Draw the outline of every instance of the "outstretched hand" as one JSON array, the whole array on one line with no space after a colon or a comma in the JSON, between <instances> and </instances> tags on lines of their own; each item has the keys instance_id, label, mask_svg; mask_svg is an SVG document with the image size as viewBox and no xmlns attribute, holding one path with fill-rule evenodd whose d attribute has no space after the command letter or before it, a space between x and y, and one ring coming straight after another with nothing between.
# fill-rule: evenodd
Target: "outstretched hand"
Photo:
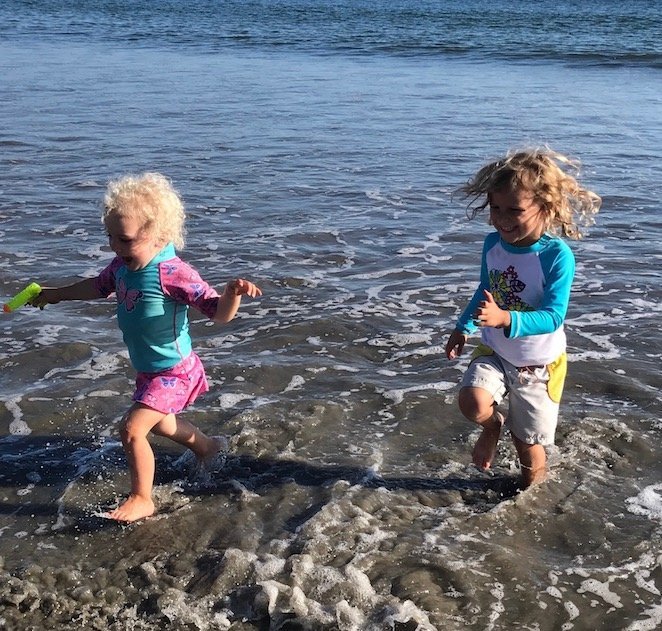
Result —
<instances>
[{"instance_id":1,"label":"outstretched hand","mask_svg":"<svg viewBox=\"0 0 662 631\"><path fill-rule=\"evenodd\" d=\"M225 290L232 295L237 296L246 295L253 298L263 295L261 289L251 282L244 279L235 279L228 282Z\"/></svg>"},{"instance_id":2,"label":"outstretched hand","mask_svg":"<svg viewBox=\"0 0 662 631\"><path fill-rule=\"evenodd\" d=\"M474 315L474 319L477 325L481 327L508 328L511 324L511 320L509 311L500 308L495 301L493 295L487 290L483 291L485 299L479 303L478 309Z\"/></svg>"},{"instance_id":3,"label":"outstretched hand","mask_svg":"<svg viewBox=\"0 0 662 631\"><path fill-rule=\"evenodd\" d=\"M451 334L447 342L445 349L446 355L448 359L455 359L461 355L467 339L467 335L456 329Z\"/></svg>"},{"instance_id":4,"label":"outstretched hand","mask_svg":"<svg viewBox=\"0 0 662 631\"><path fill-rule=\"evenodd\" d=\"M218 323L227 323L235 317L241 303L241 296L246 295L252 298L258 297L262 295L261 289L251 282L244 279L235 279L228 282L218 302L217 308L213 320Z\"/></svg>"},{"instance_id":5,"label":"outstretched hand","mask_svg":"<svg viewBox=\"0 0 662 631\"><path fill-rule=\"evenodd\" d=\"M55 288L42 288L41 292L31 300L29 302L30 305L42 309L49 304L56 304L62 300L59 289Z\"/></svg>"}]
</instances>

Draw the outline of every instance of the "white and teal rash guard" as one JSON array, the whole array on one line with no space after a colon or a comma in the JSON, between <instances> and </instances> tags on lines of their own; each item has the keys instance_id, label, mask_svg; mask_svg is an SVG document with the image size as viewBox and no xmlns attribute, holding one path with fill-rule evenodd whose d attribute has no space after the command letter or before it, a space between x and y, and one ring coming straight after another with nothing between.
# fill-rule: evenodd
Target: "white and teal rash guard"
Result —
<instances>
[{"instance_id":1,"label":"white and teal rash guard","mask_svg":"<svg viewBox=\"0 0 662 631\"><path fill-rule=\"evenodd\" d=\"M484 297L483 290L487 289L501 308L510 311L512 325L507 329L499 329L492 327L481 327L482 342L510 363L518 367L549 364L565 352L566 340L563 324L566 315L575 268L575 257L568 245L559 238L545 234L533 245L526 247L517 247L504 242L495 231L485 238L482 255L480 284L458 321L456 328L467 335L475 332L474 314Z\"/></svg>"}]
</instances>

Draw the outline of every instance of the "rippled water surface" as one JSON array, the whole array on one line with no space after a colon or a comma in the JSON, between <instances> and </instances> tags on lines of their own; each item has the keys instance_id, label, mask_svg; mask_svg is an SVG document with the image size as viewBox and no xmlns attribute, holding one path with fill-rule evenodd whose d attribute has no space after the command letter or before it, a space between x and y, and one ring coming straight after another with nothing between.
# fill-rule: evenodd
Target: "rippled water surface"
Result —
<instances>
[{"instance_id":1,"label":"rippled water surface","mask_svg":"<svg viewBox=\"0 0 662 631\"><path fill-rule=\"evenodd\" d=\"M228 451L205 476L190 477L191 459L167 441L156 440L158 516L122 527L99 516L125 495L129 480L115 426L129 404L133 375L114 320L112 301L66 304L2 315L0 333L0 628L15 629L537 629L656 629L662 622L662 531L660 275L660 19L651 3L513 3L509 12L483 3L338 2L47 3L8 1L0 9L0 165L0 291L8 298L32 279L47 285L96 274L111 257L98 216L107 180L125 172L159 170L172 178L188 208L188 244L182 255L219 287L231 276L251 277L265 290L261 300L245 301L237 319L223 327L193 322L194 343L207 369L212 389L185 414L207 433L227 436ZM605 199L597 223L584 241L572 244L579 265L567 325L571 364L548 483L518 494L516 457L507 440L502 441L493 475L481 474L468 465L476 431L458 413L455 398L466 360L451 364L442 355L446 337L477 282L480 247L488 225L468 220L453 190L487 160L516 145L545 144L582 159L584 182Z\"/></svg>"}]
</instances>

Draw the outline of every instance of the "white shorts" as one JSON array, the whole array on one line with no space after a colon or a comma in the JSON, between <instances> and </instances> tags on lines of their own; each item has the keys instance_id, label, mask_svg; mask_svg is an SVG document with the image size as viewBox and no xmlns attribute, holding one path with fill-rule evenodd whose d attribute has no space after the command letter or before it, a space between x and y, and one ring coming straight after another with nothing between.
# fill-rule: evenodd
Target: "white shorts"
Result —
<instances>
[{"instance_id":1,"label":"white shorts","mask_svg":"<svg viewBox=\"0 0 662 631\"><path fill-rule=\"evenodd\" d=\"M527 444L537 444L548 445L553 444L558 417L560 399L566 368L566 359L564 354L552 364L545 366L533 366L518 368L494 353L489 355L480 355L471 362L461 382L461 387L476 387L486 390L492 397L496 405L501 404L505 397L509 396L509 409L505 423L506 427L519 439Z\"/></svg>"}]
</instances>

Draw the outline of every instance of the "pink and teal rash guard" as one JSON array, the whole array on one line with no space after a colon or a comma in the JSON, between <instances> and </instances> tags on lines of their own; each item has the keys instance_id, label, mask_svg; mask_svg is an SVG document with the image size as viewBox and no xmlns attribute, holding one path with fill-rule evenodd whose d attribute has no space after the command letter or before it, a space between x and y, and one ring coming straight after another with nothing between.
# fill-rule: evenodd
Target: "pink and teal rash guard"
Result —
<instances>
[{"instance_id":1,"label":"pink and teal rash guard","mask_svg":"<svg viewBox=\"0 0 662 631\"><path fill-rule=\"evenodd\" d=\"M189 332L188 310L191 305L211 320L215 315L219 298L218 293L203 280L195 269L175 255L174 244L167 244L144 269L130 271L120 257L115 257L94 281L101 297L106 297L115 292L117 299L117 318L133 367L140 372L159 372L171 368L189 356L193 349Z\"/></svg>"},{"instance_id":2,"label":"pink and teal rash guard","mask_svg":"<svg viewBox=\"0 0 662 631\"><path fill-rule=\"evenodd\" d=\"M468 335L477 330L473 317L479 304L484 298L483 290L487 289L493 296L498 306L511 312L511 326L508 330L489 327L481 327L482 342L515 366L545 365L552 362L565 352L566 340L563 324L567 311L575 268L574 254L562 239L545 234L533 245L526 247L517 247L504 242L495 231L486 237L482 251L480 284L458 321L455 328Z\"/></svg>"}]
</instances>

